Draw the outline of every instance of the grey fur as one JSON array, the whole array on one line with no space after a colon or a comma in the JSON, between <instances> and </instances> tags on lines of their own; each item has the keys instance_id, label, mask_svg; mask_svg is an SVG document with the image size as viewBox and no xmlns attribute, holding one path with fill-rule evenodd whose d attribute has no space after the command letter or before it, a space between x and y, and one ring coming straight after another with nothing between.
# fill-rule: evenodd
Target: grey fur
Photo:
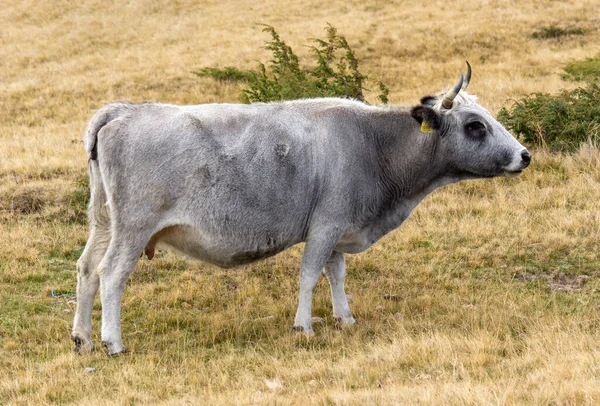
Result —
<instances>
[{"instance_id":1,"label":"grey fur","mask_svg":"<svg viewBox=\"0 0 600 406\"><path fill-rule=\"evenodd\" d=\"M439 99L433 108L421 106L411 112L408 108L376 107L342 99L320 99L249 105L218 104L191 106L115 103L102 107L91 121L85 136L85 146L90 158L90 179L92 198L90 205L90 237L78 265L78 303L72 336L78 351L93 349L91 338L91 315L94 295L100 285L102 304L102 339L110 355L124 351L120 328L121 295L128 277L144 249L153 255L155 243L166 244L190 256L228 268L272 256L299 242L306 242L300 273L300 297L294 327L312 335L311 318L312 292L323 270L331 286L334 313L344 326L354 323L344 292L344 253L360 253L401 224L424 197L438 187L464 179L515 174L527 166L521 156L525 149L469 95L460 91L451 110L442 110ZM463 127L474 119L486 126L476 138ZM433 133L420 132L420 119L433 120L436 128Z\"/></svg>"}]
</instances>

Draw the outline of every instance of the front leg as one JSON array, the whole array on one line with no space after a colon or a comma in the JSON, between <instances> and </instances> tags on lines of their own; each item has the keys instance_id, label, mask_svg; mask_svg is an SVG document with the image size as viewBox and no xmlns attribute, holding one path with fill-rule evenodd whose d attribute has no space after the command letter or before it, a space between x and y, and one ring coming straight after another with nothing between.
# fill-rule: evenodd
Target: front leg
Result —
<instances>
[{"instance_id":1,"label":"front leg","mask_svg":"<svg viewBox=\"0 0 600 406\"><path fill-rule=\"evenodd\" d=\"M315 335L312 329L312 299L314 289L319 280L322 271L328 258L330 257L334 247L341 234L338 227L322 227L317 230L312 230L309 234L306 244L302 260L300 275L300 285L299 302L294 323L294 331L303 332L306 336L311 336Z\"/></svg>"}]
</instances>

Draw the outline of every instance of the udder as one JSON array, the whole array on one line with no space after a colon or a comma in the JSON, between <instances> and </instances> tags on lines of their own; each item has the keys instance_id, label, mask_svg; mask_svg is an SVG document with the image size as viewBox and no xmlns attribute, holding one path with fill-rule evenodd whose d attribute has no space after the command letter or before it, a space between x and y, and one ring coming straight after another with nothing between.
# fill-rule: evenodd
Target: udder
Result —
<instances>
[{"instance_id":1,"label":"udder","mask_svg":"<svg viewBox=\"0 0 600 406\"><path fill-rule=\"evenodd\" d=\"M155 254L156 245L159 241L170 233L174 227L169 227L160 231L152 236L148 242L144 251L148 259L152 260ZM143 253L140 255L143 256Z\"/></svg>"}]
</instances>

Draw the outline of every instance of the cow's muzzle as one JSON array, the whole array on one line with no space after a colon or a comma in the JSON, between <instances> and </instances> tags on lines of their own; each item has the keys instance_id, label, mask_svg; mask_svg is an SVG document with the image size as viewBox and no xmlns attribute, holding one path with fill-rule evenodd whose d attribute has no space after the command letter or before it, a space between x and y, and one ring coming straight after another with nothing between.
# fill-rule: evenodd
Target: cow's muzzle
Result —
<instances>
[{"instance_id":1,"label":"cow's muzzle","mask_svg":"<svg viewBox=\"0 0 600 406\"><path fill-rule=\"evenodd\" d=\"M525 148L519 153L517 153L516 159L509 165L503 168L503 172L504 176L510 177L519 175L524 169L528 167L531 161L531 155L529 151Z\"/></svg>"}]
</instances>

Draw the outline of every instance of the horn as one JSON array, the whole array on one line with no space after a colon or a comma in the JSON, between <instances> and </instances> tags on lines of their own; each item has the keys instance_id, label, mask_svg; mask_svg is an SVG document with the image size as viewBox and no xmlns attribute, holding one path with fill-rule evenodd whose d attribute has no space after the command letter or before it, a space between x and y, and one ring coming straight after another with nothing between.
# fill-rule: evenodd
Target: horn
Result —
<instances>
[{"instance_id":1,"label":"horn","mask_svg":"<svg viewBox=\"0 0 600 406\"><path fill-rule=\"evenodd\" d=\"M467 73L464 80L461 90L466 90L467 86L468 87L471 77L472 69L471 71L471 66L468 61L466 61L467 67Z\"/></svg>"},{"instance_id":2,"label":"horn","mask_svg":"<svg viewBox=\"0 0 600 406\"><path fill-rule=\"evenodd\" d=\"M453 105L453 101L456 96L460 91L463 84L464 79L462 74L461 72L460 77L460 78L458 82L454 88L447 92L444 98L442 103L442 107L446 109L451 109Z\"/></svg>"}]
</instances>

